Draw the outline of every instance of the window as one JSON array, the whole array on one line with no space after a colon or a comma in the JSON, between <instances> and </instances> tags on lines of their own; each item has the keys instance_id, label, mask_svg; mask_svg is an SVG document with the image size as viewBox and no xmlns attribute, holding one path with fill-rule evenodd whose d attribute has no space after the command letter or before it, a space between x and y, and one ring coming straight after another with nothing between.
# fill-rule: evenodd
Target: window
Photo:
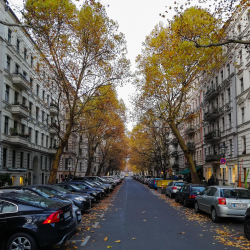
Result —
<instances>
[{"instance_id":1,"label":"window","mask_svg":"<svg viewBox=\"0 0 250 250\"><path fill-rule=\"evenodd\" d=\"M13 204L7 202L3 202L2 210L1 213L13 213L17 212L17 206L16 206Z\"/></svg>"},{"instance_id":2,"label":"window","mask_svg":"<svg viewBox=\"0 0 250 250\"><path fill-rule=\"evenodd\" d=\"M33 67L33 63L34 59L32 55L31 57L31 67Z\"/></svg>"},{"instance_id":3,"label":"window","mask_svg":"<svg viewBox=\"0 0 250 250\"><path fill-rule=\"evenodd\" d=\"M65 170L69 169L68 168L68 158L65 158Z\"/></svg>"},{"instance_id":4,"label":"window","mask_svg":"<svg viewBox=\"0 0 250 250\"><path fill-rule=\"evenodd\" d=\"M243 61L242 51L241 49L239 52L239 61L241 65Z\"/></svg>"},{"instance_id":5,"label":"window","mask_svg":"<svg viewBox=\"0 0 250 250\"><path fill-rule=\"evenodd\" d=\"M82 162L80 162L80 171L82 171Z\"/></svg>"},{"instance_id":6,"label":"window","mask_svg":"<svg viewBox=\"0 0 250 250\"><path fill-rule=\"evenodd\" d=\"M241 93L244 91L244 83L243 78L240 79Z\"/></svg>"},{"instance_id":7,"label":"window","mask_svg":"<svg viewBox=\"0 0 250 250\"><path fill-rule=\"evenodd\" d=\"M53 143L53 138L50 138L50 146L52 149L53 145L52 147ZM54 146L55 146L55 145L54 144Z\"/></svg>"},{"instance_id":8,"label":"window","mask_svg":"<svg viewBox=\"0 0 250 250\"><path fill-rule=\"evenodd\" d=\"M246 122L245 121L244 116L244 108L245 107L241 108L242 118L242 123Z\"/></svg>"},{"instance_id":9,"label":"window","mask_svg":"<svg viewBox=\"0 0 250 250\"><path fill-rule=\"evenodd\" d=\"M22 104L26 106L26 98L24 96L22 99Z\"/></svg>"},{"instance_id":10,"label":"window","mask_svg":"<svg viewBox=\"0 0 250 250\"><path fill-rule=\"evenodd\" d=\"M232 139L230 139L229 142L229 154L232 155L233 153L233 146Z\"/></svg>"},{"instance_id":11,"label":"window","mask_svg":"<svg viewBox=\"0 0 250 250\"><path fill-rule=\"evenodd\" d=\"M231 118L231 114L228 114L228 115L229 129L232 127L231 121L232 123Z\"/></svg>"},{"instance_id":12,"label":"window","mask_svg":"<svg viewBox=\"0 0 250 250\"><path fill-rule=\"evenodd\" d=\"M15 168L16 158L16 151L14 150L12 150L12 168Z\"/></svg>"},{"instance_id":13,"label":"window","mask_svg":"<svg viewBox=\"0 0 250 250\"><path fill-rule=\"evenodd\" d=\"M7 136L8 134L8 125L9 119L6 115L5 117L4 126L4 132Z\"/></svg>"},{"instance_id":14,"label":"window","mask_svg":"<svg viewBox=\"0 0 250 250\"><path fill-rule=\"evenodd\" d=\"M7 57L7 62L5 63L7 63L6 67L8 71L10 71L11 63L11 59L8 55Z\"/></svg>"},{"instance_id":15,"label":"window","mask_svg":"<svg viewBox=\"0 0 250 250\"><path fill-rule=\"evenodd\" d=\"M44 134L41 134L41 145L43 148L44 144Z\"/></svg>"},{"instance_id":16,"label":"window","mask_svg":"<svg viewBox=\"0 0 250 250\"><path fill-rule=\"evenodd\" d=\"M244 137L246 136L242 137L242 142L243 150L242 154L246 154L246 137Z\"/></svg>"},{"instance_id":17,"label":"window","mask_svg":"<svg viewBox=\"0 0 250 250\"><path fill-rule=\"evenodd\" d=\"M41 156L40 159L40 168L43 169L43 156Z\"/></svg>"},{"instance_id":18,"label":"window","mask_svg":"<svg viewBox=\"0 0 250 250\"><path fill-rule=\"evenodd\" d=\"M20 43L19 39L17 39L16 46L16 50L19 54L20 50Z\"/></svg>"},{"instance_id":19,"label":"window","mask_svg":"<svg viewBox=\"0 0 250 250\"><path fill-rule=\"evenodd\" d=\"M36 88L36 95L39 96L39 85L37 85Z\"/></svg>"},{"instance_id":20,"label":"window","mask_svg":"<svg viewBox=\"0 0 250 250\"><path fill-rule=\"evenodd\" d=\"M66 143L65 150L68 151L68 140Z\"/></svg>"},{"instance_id":21,"label":"window","mask_svg":"<svg viewBox=\"0 0 250 250\"><path fill-rule=\"evenodd\" d=\"M39 107L36 107L36 120L40 119L39 118Z\"/></svg>"},{"instance_id":22,"label":"window","mask_svg":"<svg viewBox=\"0 0 250 250\"><path fill-rule=\"evenodd\" d=\"M14 96L14 101L15 105L18 105L19 104L19 100L17 99L19 99L19 95L18 92L15 91Z\"/></svg>"},{"instance_id":23,"label":"window","mask_svg":"<svg viewBox=\"0 0 250 250\"><path fill-rule=\"evenodd\" d=\"M33 90L33 80L34 79L30 78L30 89Z\"/></svg>"},{"instance_id":24,"label":"window","mask_svg":"<svg viewBox=\"0 0 250 250\"><path fill-rule=\"evenodd\" d=\"M7 148L3 148L3 168L7 168Z\"/></svg>"},{"instance_id":25,"label":"window","mask_svg":"<svg viewBox=\"0 0 250 250\"><path fill-rule=\"evenodd\" d=\"M5 100L8 104L9 102L9 94L10 88L7 84L6 86L5 93Z\"/></svg>"},{"instance_id":26,"label":"window","mask_svg":"<svg viewBox=\"0 0 250 250\"><path fill-rule=\"evenodd\" d=\"M228 93L228 101L232 100L231 99L231 92L229 87L227 91Z\"/></svg>"},{"instance_id":27,"label":"window","mask_svg":"<svg viewBox=\"0 0 250 250\"><path fill-rule=\"evenodd\" d=\"M8 31L8 41L11 45L12 32L9 28Z\"/></svg>"},{"instance_id":28,"label":"window","mask_svg":"<svg viewBox=\"0 0 250 250\"><path fill-rule=\"evenodd\" d=\"M222 92L221 97L222 107L224 104L224 94Z\"/></svg>"},{"instance_id":29,"label":"window","mask_svg":"<svg viewBox=\"0 0 250 250\"><path fill-rule=\"evenodd\" d=\"M26 80L27 78L27 74L24 70L23 72L23 76Z\"/></svg>"},{"instance_id":30,"label":"window","mask_svg":"<svg viewBox=\"0 0 250 250\"><path fill-rule=\"evenodd\" d=\"M24 58L25 62L27 58L27 50L28 49L24 48Z\"/></svg>"},{"instance_id":31,"label":"window","mask_svg":"<svg viewBox=\"0 0 250 250\"><path fill-rule=\"evenodd\" d=\"M45 112L43 110L42 112L42 123L44 123L45 116Z\"/></svg>"},{"instance_id":32,"label":"window","mask_svg":"<svg viewBox=\"0 0 250 250\"><path fill-rule=\"evenodd\" d=\"M224 120L224 116L222 119L222 131L224 131L225 121Z\"/></svg>"},{"instance_id":33,"label":"window","mask_svg":"<svg viewBox=\"0 0 250 250\"><path fill-rule=\"evenodd\" d=\"M29 134L28 141L31 142L32 134L32 128L29 128Z\"/></svg>"},{"instance_id":34,"label":"window","mask_svg":"<svg viewBox=\"0 0 250 250\"><path fill-rule=\"evenodd\" d=\"M50 98L49 94L48 96L47 94L47 103L48 107L50 104L49 100Z\"/></svg>"},{"instance_id":35,"label":"window","mask_svg":"<svg viewBox=\"0 0 250 250\"><path fill-rule=\"evenodd\" d=\"M20 155L20 168L23 168L23 152L21 152Z\"/></svg>"},{"instance_id":36,"label":"window","mask_svg":"<svg viewBox=\"0 0 250 250\"><path fill-rule=\"evenodd\" d=\"M221 77L221 83L222 83L224 78L223 73L223 69L220 73Z\"/></svg>"},{"instance_id":37,"label":"window","mask_svg":"<svg viewBox=\"0 0 250 250\"><path fill-rule=\"evenodd\" d=\"M45 170L47 170L47 157L45 157Z\"/></svg>"},{"instance_id":38,"label":"window","mask_svg":"<svg viewBox=\"0 0 250 250\"><path fill-rule=\"evenodd\" d=\"M27 169L31 168L30 167L30 154L28 152L27 157Z\"/></svg>"},{"instance_id":39,"label":"window","mask_svg":"<svg viewBox=\"0 0 250 250\"><path fill-rule=\"evenodd\" d=\"M38 133L40 132L36 131L35 134L35 144L38 144Z\"/></svg>"},{"instance_id":40,"label":"window","mask_svg":"<svg viewBox=\"0 0 250 250\"><path fill-rule=\"evenodd\" d=\"M32 102L29 102L29 115L32 116Z\"/></svg>"},{"instance_id":41,"label":"window","mask_svg":"<svg viewBox=\"0 0 250 250\"><path fill-rule=\"evenodd\" d=\"M230 64L227 64L227 75L229 78L230 74Z\"/></svg>"},{"instance_id":42,"label":"window","mask_svg":"<svg viewBox=\"0 0 250 250\"><path fill-rule=\"evenodd\" d=\"M45 91L43 89L42 100L45 101Z\"/></svg>"},{"instance_id":43,"label":"window","mask_svg":"<svg viewBox=\"0 0 250 250\"><path fill-rule=\"evenodd\" d=\"M15 74L19 74L19 68L20 68L18 64L15 64Z\"/></svg>"},{"instance_id":44,"label":"window","mask_svg":"<svg viewBox=\"0 0 250 250\"><path fill-rule=\"evenodd\" d=\"M21 134L24 135L25 133L25 125L23 124L21 124Z\"/></svg>"}]
</instances>

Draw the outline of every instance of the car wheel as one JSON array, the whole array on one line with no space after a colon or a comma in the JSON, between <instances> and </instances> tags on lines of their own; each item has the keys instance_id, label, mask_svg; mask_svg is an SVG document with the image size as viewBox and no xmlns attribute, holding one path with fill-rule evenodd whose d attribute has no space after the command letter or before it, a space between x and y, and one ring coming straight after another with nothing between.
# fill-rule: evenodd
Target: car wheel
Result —
<instances>
[{"instance_id":1,"label":"car wheel","mask_svg":"<svg viewBox=\"0 0 250 250\"><path fill-rule=\"evenodd\" d=\"M177 197L177 195L175 198L175 202L178 203L179 201Z\"/></svg>"},{"instance_id":2,"label":"car wheel","mask_svg":"<svg viewBox=\"0 0 250 250\"><path fill-rule=\"evenodd\" d=\"M220 220L220 219L217 215L217 213L215 209L216 208L212 208L211 213L211 218L213 222L219 222Z\"/></svg>"},{"instance_id":3,"label":"car wheel","mask_svg":"<svg viewBox=\"0 0 250 250\"><path fill-rule=\"evenodd\" d=\"M186 207L188 206L186 199L184 199L183 202L183 206Z\"/></svg>"},{"instance_id":4,"label":"car wheel","mask_svg":"<svg viewBox=\"0 0 250 250\"><path fill-rule=\"evenodd\" d=\"M172 195L171 191L169 197L172 198L173 198L173 193Z\"/></svg>"},{"instance_id":5,"label":"car wheel","mask_svg":"<svg viewBox=\"0 0 250 250\"><path fill-rule=\"evenodd\" d=\"M199 213L200 211L199 207L198 202L195 202L195 206L194 204L195 209L195 213Z\"/></svg>"},{"instance_id":6,"label":"car wheel","mask_svg":"<svg viewBox=\"0 0 250 250\"><path fill-rule=\"evenodd\" d=\"M6 246L6 249L9 250L23 249L38 250L36 242L32 236L26 233L17 233L13 235L8 239Z\"/></svg>"},{"instance_id":7,"label":"car wheel","mask_svg":"<svg viewBox=\"0 0 250 250\"><path fill-rule=\"evenodd\" d=\"M249 219L245 221L244 224L244 232L247 239L250 240L250 219Z\"/></svg>"}]
</instances>

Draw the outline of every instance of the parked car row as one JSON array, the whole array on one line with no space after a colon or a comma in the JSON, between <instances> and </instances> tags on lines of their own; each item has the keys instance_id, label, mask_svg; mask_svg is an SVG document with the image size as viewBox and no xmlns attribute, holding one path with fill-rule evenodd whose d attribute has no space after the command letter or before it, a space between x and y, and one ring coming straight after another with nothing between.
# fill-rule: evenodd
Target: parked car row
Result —
<instances>
[{"instance_id":1,"label":"parked car row","mask_svg":"<svg viewBox=\"0 0 250 250\"><path fill-rule=\"evenodd\" d=\"M169 196L170 198L174 198L176 202L182 203L184 207L193 206L196 213L203 212L210 214L212 222L219 222L223 218L227 217L244 219L244 231L246 236L249 241L250 239L250 193L249 189L239 187L225 186L208 186L201 184L195 184L187 183L183 181L170 181L166 187L166 196ZM156 189L155 184L156 178L151 178L148 182L148 187L152 189ZM136 180L140 180L141 177L136 179Z\"/></svg>"},{"instance_id":2,"label":"parked car row","mask_svg":"<svg viewBox=\"0 0 250 250\"><path fill-rule=\"evenodd\" d=\"M70 237L75 234L77 225L82 219L81 213L91 209L93 203L97 202L111 192L112 192L116 185L121 183L122 179L117 176L100 177L94 176L88 177L76 178L69 182L52 185L37 185L4 187L0 188L0 249L6 250L23 249L34 250L54 245L59 245L63 243Z\"/></svg>"}]
</instances>

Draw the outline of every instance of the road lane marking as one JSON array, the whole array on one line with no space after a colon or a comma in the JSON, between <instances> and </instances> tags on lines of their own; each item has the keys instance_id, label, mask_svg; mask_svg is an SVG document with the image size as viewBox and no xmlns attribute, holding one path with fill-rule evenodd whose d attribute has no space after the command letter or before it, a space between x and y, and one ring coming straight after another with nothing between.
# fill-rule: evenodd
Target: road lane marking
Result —
<instances>
[{"instance_id":1,"label":"road lane marking","mask_svg":"<svg viewBox=\"0 0 250 250\"><path fill-rule=\"evenodd\" d=\"M81 244L80 246L85 246L90 238L90 236L87 236Z\"/></svg>"},{"instance_id":2,"label":"road lane marking","mask_svg":"<svg viewBox=\"0 0 250 250\"><path fill-rule=\"evenodd\" d=\"M93 226L93 228L97 228L97 227L99 224L99 222L96 222Z\"/></svg>"}]
</instances>

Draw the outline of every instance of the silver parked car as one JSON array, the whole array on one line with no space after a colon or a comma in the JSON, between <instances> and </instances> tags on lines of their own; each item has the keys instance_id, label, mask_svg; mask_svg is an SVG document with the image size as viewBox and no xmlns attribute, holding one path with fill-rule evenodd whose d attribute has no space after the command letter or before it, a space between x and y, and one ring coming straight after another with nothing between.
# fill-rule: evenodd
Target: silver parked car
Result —
<instances>
[{"instance_id":1,"label":"silver parked car","mask_svg":"<svg viewBox=\"0 0 250 250\"><path fill-rule=\"evenodd\" d=\"M166 188L166 196L170 196L168 197L173 198L176 194L186 182L180 181L180 180L178 181L174 181L170 182Z\"/></svg>"},{"instance_id":2,"label":"silver parked car","mask_svg":"<svg viewBox=\"0 0 250 250\"><path fill-rule=\"evenodd\" d=\"M236 187L224 186L209 186L201 193L196 197L195 204L195 211L196 213L201 210L210 214L211 214L211 218L213 222L219 222L220 217L225 217L244 218L245 213L248 207L250 207L250 192L248 189Z\"/></svg>"}]
</instances>

